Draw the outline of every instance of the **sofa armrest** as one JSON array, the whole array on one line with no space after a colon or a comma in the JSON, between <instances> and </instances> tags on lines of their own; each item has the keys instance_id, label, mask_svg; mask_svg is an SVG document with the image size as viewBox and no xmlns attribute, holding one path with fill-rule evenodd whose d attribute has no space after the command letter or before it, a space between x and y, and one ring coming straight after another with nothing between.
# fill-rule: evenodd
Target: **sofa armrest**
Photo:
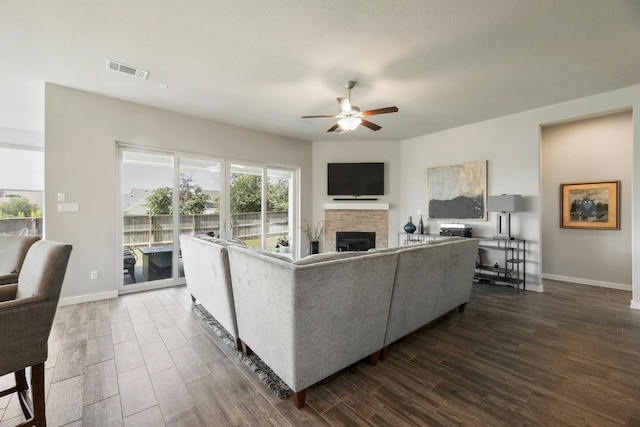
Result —
<instances>
[{"instance_id":1,"label":"sofa armrest","mask_svg":"<svg viewBox=\"0 0 640 427\"><path fill-rule=\"evenodd\" d=\"M205 239L181 235L180 240L187 288L193 297L232 335L237 339L238 335L233 294L231 286L227 248L223 241L209 237Z\"/></svg>"}]
</instances>

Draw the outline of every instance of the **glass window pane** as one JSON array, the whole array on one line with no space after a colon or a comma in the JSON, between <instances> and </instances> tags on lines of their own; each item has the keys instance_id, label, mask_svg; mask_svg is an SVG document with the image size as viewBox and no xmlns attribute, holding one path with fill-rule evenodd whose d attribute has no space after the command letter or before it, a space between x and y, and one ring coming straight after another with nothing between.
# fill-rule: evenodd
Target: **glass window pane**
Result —
<instances>
[{"instance_id":1,"label":"glass window pane","mask_svg":"<svg viewBox=\"0 0 640 427\"><path fill-rule=\"evenodd\" d=\"M221 163L216 161L180 158L180 234L195 236L199 234L209 234L216 237L220 237L220 206L221 184ZM180 278L185 274L180 268Z\"/></svg>"},{"instance_id":2,"label":"glass window pane","mask_svg":"<svg viewBox=\"0 0 640 427\"><path fill-rule=\"evenodd\" d=\"M42 150L30 148L14 148L0 147L0 234L42 235L42 216L44 177L44 156Z\"/></svg>"},{"instance_id":3,"label":"glass window pane","mask_svg":"<svg viewBox=\"0 0 640 427\"><path fill-rule=\"evenodd\" d=\"M163 279L172 278L173 228L172 210L173 160L170 156L124 151L123 156L122 172L123 214L123 264L125 285Z\"/></svg>"},{"instance_id":4,"label":"glass window pane","mask_svg":"<svg viewBox=\"0 0 640 427\"><path fill-rule=\"evenodd\" d=\"M263 169L259 167L231 164L230 189L231 237L243 240L248 246L256 248L262 248L262 177Z\"/></svg>"},{"instance_id":5,"label":"glass window pane","mask_svg":"<svg viewBox=\"0 0 640 427\"><path fill-rule=\"evenodd\" d=\"M294 223L290 217L293 211L291 204L293 199L291 195L293 188L293 171L273 169L267 169L267 176L268 180L267 185L267 239L266 250L275 250L280 253L293 253L293 231L290 226Z\"/></svg>"}]
</instances>

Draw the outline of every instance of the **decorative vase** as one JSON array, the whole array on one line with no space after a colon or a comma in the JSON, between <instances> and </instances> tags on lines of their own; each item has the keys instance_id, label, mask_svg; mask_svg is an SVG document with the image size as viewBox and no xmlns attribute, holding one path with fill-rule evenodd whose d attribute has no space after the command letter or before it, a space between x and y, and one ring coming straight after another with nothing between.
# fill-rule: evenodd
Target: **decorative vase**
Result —
<instances>
[{"instance_id":1,"label":"decorative vase","mask_svg":"<svg viewBox=\"0 0 640 427\"><path fill-rule=\"evenodd\" d=\"M418 232L418 234L425 234L425 232L423 220L422 215L420 215L420 218L417 230Z\"/></svg>"},{"instance_id":2,"label":"decorative vase","mask_svg":"<svg viewBox=\"0 0 640 427\"><path fill-rule=\"evenodd\" d=\"M318 254L319 252L319 241L310 241L309 244L309 254Z\"/></svg>"},{"instance_id":3,"label":"decorative vase","mask_svg":"<svg viewBox=\"0 0 640 427\"><path fill-rule=\"evenodd\" d=\"M416 231L416 227L413 223L412 221L412 217L410 216L407 224L404 225L404 229L406 233L411 234L412 234Z\"/></svg>"}]
</instances>

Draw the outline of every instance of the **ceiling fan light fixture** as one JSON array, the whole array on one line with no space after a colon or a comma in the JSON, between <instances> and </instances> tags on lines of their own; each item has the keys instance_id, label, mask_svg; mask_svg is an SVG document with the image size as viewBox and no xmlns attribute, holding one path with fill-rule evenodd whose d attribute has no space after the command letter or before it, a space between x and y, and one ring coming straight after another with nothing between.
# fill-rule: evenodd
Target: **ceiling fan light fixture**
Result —
<instances>
[{"instance_id":1,"label":"ceiling fan light fixture","mask_svg":"<svg viewBox=\"0 0 640 427\"><path fill-rule=\"evenodd\" d=\"M353 117L346 117L348 118L343 118L339 120L338 120L337 124L345 131L352 131L354 130L361 124L362 120L361 118Z\"/></svg>"},{"instance_id":2,"label":"ceiling fan light fixture","mask_svg":"<svg viewBox=\"0 0 640 427\"><path fill-rule=\"evenodd\" d=\"M314 115L302 116L302 118L335 118L339 120L326 132L334 132L340 129L341 133L350 132L356 129L361 125L373 131L378 131L382 127L363 118L375 115L398 112L398 108L395 106L380 108L371 110L361 111L360 108L351 104L351 89L357 84L353 81L347 81L344 86L349 90L349 98L337 98L340 108L339 114L335 115Z\"/></svg>"}]
</instances>

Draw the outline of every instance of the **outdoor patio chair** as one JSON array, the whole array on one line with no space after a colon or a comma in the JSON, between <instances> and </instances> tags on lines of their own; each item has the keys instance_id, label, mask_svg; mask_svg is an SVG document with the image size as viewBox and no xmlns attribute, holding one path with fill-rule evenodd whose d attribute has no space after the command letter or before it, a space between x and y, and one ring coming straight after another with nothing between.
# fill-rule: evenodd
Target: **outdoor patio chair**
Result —
<instances>
[{"instance_id":1,"label":"outdoor patio chair","mask_svg":"<svg viewBox=\"0 0 640 427\"><path fill-rule=\"evenodd\" d=\"M136 283L135 272L135 265L137 261L137 257L134 251L130 249L124 249L123 252L123 261L124 265L123 266L125 271L129 274L131 278L133 283Z\"/></svg>"}]
</instances>

